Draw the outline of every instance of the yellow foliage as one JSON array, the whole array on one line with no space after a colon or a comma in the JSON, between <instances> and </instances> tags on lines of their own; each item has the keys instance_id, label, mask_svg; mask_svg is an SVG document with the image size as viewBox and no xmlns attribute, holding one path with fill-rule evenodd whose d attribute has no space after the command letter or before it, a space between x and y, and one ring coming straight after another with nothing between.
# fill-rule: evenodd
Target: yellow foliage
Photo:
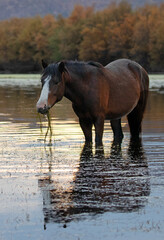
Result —
<instances>
[{"instance_id":1,"label":"yellow foliage","mask_svg":"<svg viewBox=\"0 0 164 240\"><path fill-rule=\"evenodd\" d=\"M55 19L53 15L48 15L42 18L38 16L32 18L20 19L15 18L8 21L0 21L0 64L16 61L23 62L31 61L36 64L40 64L41 59L44 58L56 61L63 59L95 60L105 64L115 59L124 57L136 60L149 70L164 70L164 3L159 6L153 5L148 5L136 10L132 10L130 5L126 2L122 2L118 5L114 3L107 8L101 11L94 11L94 7L84 7L77 4L68 19L61 16Z\"/></svg>"}]
</instances>

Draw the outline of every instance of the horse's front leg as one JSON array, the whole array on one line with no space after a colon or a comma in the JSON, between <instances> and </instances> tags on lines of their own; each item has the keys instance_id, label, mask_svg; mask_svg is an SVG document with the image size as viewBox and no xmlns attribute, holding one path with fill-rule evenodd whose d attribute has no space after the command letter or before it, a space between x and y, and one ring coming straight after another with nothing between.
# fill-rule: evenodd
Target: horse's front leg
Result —
<instances>
[{"instance_id":1,"label":"horse's front leg","mask_svg":"<svg viewBox=\"0 0 164 240\"><path fill-rule=\"evenodd\" d=\"M104 117L100 116L98 117L97 117L94 123L95 129L95 139L96 147L102 146L103 145L102 140L104 128Z\"/></svg>"},{"instance_id":2,"label":"horse's front leg","mask_svg":"<svg viewBox=\"0 0 164 240\"><path fill-rule=\"evenodd\" d=\"M91 120L86 118L79 118L79 122L84 134L85 138L85 142L87 145L92 143L92 128L93 124Z\"/></svg>"},{"instance_id":3,"label":"horse's front leg","mask_svg":"<svg viewBox=\"0 0 164 240\"><path fill-rule=\"evenodd\" d=\"M114 120L110 120L111 126L113 131L114 137L114 143L121 143L123 138L123 134L121 124L121 119L112 119Z\"/></svg>"}]
</instances>

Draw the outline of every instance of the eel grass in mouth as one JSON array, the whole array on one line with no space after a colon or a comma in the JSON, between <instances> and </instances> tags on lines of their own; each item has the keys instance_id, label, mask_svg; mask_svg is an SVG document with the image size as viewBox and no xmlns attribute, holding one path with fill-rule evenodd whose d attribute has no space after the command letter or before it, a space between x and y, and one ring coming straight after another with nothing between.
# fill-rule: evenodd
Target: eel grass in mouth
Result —
<instances>
[{"instance_id":1,"label":"eel grass in mouth","mask_svg":"<svg viewBox=\"0 0 164 240\"><path fill-rule=\"evenodd\" d=\"M48 124L44 139L44 141L45 143L48 135L49 132L49 144L47 145L52 145L52 134L53 134L52 130L51 121L51 117L49 112L48 110L47 114L45 114L46 117L48 121ZM42 120L40 114L38 114L39 119L40 123L40 130L42 134L43 132L43 127Z\"/></svg>"}]
</instances>

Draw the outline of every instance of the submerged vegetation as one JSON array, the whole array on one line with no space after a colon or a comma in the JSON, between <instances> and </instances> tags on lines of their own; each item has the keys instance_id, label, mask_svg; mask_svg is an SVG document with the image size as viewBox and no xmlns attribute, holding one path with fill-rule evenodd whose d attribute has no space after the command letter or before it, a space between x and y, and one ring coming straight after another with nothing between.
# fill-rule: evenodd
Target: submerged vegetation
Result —
<instances>
[{"instance_id":1,"label":"submerged vegetation","mask_svg":"<svg viewBox=\"0 0 164 240\"><path fill-rule=\"evenodd\" d=\"M46 144L46 140L49 132L49 141L48 145L50 145L51 147L52 143L52 136L53 134L51 122L51 117L49 112L44 116L46 116L48 124L46 132L44 137L44 141ZM40 122L40 129L42 135L43 133L43 127L41 115L38 113L38 117Z\"/></svg>"},{"instance_id":2,"label":"submerged vegetation","mask_svg":"<svg viewBox=\"0 0 164 240\"><path fill-rule=\"evenodd\" d=\"M40 62L42 58L46 59L50 62L59 61L62 59L82 60L86 61L91 60L97 61L105 65L111 61L120 58L130 58L138 62L149 71L164 71L164 2L160 5L149 5L136 9L132 9L131 5L125 1L118 4L112 4L104 10L99 11L95 11L93 7L84 7L76 5L71 15L67 19L60 16L56 18L52 15L48 15L44 17L37 16L32 18L15 18L0 22L0 72L35 72L40 71Z\"/></svg>"}]
</instances>

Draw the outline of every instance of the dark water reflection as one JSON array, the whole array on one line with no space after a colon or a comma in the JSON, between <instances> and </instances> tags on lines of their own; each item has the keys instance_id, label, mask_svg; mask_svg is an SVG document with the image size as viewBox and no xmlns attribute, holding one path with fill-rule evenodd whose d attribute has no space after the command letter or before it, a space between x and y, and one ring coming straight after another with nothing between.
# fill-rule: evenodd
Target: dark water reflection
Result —
<instances>
[{"instance_id":1,"label":"dark water reflection","mask_svg":"<svg viewBox=\"0 0 164 240\"><path fill-rule=\"evenodd\" d=\"M53 163L49 161L49 172L46 177L39 180L39 187L41 188L43 196L43 208L45 225L50 222L66 223L75 220L81 220L87 217L86 213L93 215L103 213L107 211L116 212L132 212L144 207L147 202L147 197L150 193L150 183L148 165L147 160L144 154L144 151L141 140L137 142L130 141L127 159L122 156L121 146L112 144L110 155L107 157L104 156L104 149L97 149L94 155L92 149L85 145L81 153L78 169L74 178L73 187L68 190L70 191L58 191L57 183L52 179L52 175L50 174Z\"/></svg>"}]
</instances>

